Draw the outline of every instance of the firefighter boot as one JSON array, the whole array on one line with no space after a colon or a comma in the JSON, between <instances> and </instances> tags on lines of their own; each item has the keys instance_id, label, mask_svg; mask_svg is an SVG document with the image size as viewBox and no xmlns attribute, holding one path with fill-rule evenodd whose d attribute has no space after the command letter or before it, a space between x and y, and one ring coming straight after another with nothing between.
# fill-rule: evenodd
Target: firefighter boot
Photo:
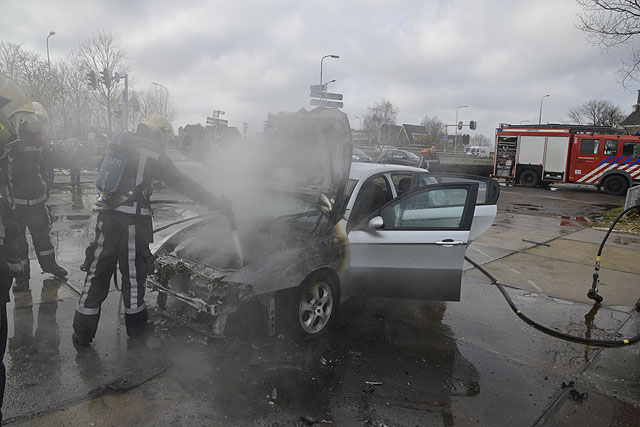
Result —
<instances>
[{"instance_id":1,"label":"firefighter boot","mask_svg":"<svg viewBox=\"0 0 640 427\"><path fill-rule=\"evenodd\" d=\"M140 336L153 331L153 325L148 325L148 312L146 308L144 310L138 313L132 314L125 314L125 324L128 337L135 337Z\"/></svg>"},{"instance_id":2,"label":"firefighter boot","mask_svg":"<svg viewBox=\"0 0 640 427\"><path fill-rule=\"evenodd\" d=\"M54 253L46 256L42 257L41 261L41 265L43 272L53 274L57 278L67 277L68 272L65 268L61 266L56 262Z\"/></svg>"}]
</instances>

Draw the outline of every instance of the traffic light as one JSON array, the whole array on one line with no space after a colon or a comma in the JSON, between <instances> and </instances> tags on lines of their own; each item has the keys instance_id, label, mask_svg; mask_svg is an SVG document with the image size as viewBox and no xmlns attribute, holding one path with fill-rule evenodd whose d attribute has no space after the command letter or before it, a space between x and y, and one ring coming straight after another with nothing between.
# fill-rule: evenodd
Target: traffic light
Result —
<instances>
[{"instance_id":1,"label":"traffic light","mask_svg":"<svg viewBox=\"0 0 640 427\"><path fill-rule=\"evenodd\" d=\"M102 72L101 73L101 81L107 89L109 89L111 85L112 81L112 77L107 68L104 68Z\"/></svg>"},{"instance_id":2,"label":"traffic light","mask_svg":"<svg viewBox=\"0 0 640 427\"><path fill-rule=\"evenodd\" d=\"M469 126L471 130L475 130L477 126L477 122L472 120L472 121L469 122Z\"/></svg>"},{"instance_id":3,"label":"traffic light","mask_svg":"<svg viewBox=\"0 0 640 427\"><path fill-rule=\"evenodd\" d=\"M466 134L462 135L462 144L464 145L468 145L470 142L470 136L469 134Z\"/></svg>"},{"instance_id":4,"label":"traffic light","mask_svg":"<svg viewBox=\"0 0 640 427\"><path fill-rule=\"evenodd\" d=\"M88 86L94 90L97 89L97 81L96 74L94 70L92 70L87 73L87 82Z\"/></svg>"}]
</instances>

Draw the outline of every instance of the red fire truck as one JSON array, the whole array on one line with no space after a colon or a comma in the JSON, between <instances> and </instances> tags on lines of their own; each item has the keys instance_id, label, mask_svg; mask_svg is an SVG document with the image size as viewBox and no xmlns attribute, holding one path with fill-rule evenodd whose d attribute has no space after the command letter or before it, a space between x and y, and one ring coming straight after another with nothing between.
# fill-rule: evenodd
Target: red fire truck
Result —
<instances>
[{"instance_id":1,"label":"red fire truck","mask_svg":"<svg viewBox=\"0 0 640 427\"><path fill-rule=\"evenodd\" d=\"M496 140L493 177L506 179L528 187L545 186L555 182L593 185L603 189L608 194L623 195L634 182L640 182L640 136L622 134L618 128L552 124L535 126L502 124L496 131Z\"/></svg>"}]
</instances>

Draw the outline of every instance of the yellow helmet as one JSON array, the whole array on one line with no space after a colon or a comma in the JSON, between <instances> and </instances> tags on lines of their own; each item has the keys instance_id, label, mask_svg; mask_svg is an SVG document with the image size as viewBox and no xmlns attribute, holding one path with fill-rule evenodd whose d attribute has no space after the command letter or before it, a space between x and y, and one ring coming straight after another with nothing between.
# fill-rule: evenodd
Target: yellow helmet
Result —
<instances>
[{"instance_id":1,"label":"yellow helmet","mask_svg":"<svg viewBox=\"0 0 640 427\"><path fill-rule=\"evenodd\" d=\"M48 122L48 115L46 109L38 102L32 102L33 109L35 113L38 117L38 119L43 119Z\"/></svg>"},{"instance_id":2,"label":"yellow helmet","mask_svg":"<svg viewBox=\"0 0 640 427\"><path fill-rule=\"evenodd\" d=\"M168 120L163 116L159 114L152 114L142 123L146 125L154 131L159 132L166 137L171 137L174 135L172 126Z\"/></svg>"},{"instance_id":3,"label":"yellow helmet","mask_svg":"<svg viewBox=\"0 0 640 427\"><path fill-rule=\"evenodd\" d=\"M0 107L2 111L7 119L11 118L15 113L23 111L28 112L33 112L32 108L29 110L31 103L17 82L5 74L0 73Z\"/></svg>"}]
</instances>

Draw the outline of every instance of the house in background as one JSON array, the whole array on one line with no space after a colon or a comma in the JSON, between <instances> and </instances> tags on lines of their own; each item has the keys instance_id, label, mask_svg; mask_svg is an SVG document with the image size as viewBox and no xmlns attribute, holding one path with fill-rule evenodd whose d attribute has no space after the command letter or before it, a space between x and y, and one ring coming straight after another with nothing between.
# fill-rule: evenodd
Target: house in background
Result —
<instances>
[{"instance_id":1,"label":"house in background","mask_svg":"<svg viewBox=\"0 0 640 427\"><path fill-rule=\"evenodd\" d=\"M426 126L418 125L403 124L400 131L398 138L398 146L407 147L417 146L421 147L429 144L428 137Z\"/></svg>"},{"instance_id":2,"label":"house in background","mask_svg":"<svg viewBox=\"0 0 640 427\"><path fill-rule=\"evenodd\" d=\"M627 118L622 121L620 125L625 128L626 132L632 135L640 132L640 90L638 90L638 96L636 104L632 106L632 112Z\"/></svg>"}]
</instances>

